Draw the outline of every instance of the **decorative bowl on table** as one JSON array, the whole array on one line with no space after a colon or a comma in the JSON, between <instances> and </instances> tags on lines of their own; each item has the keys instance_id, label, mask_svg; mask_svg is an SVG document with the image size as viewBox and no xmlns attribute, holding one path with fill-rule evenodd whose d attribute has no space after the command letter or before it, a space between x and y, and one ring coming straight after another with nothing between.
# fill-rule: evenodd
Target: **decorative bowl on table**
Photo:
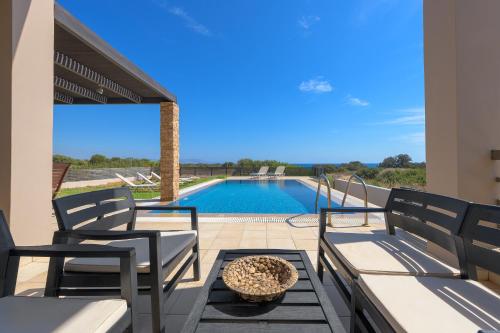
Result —
<instances>
[{"instance_id":1,"label":"decorative bowl on table","mask_svg":"<svg viewBox=\"0 0 500 333\"><path fill-rule=\"evenodd\" d=\"M279 257L262 255L264 256L247 256L236 259L227 265L224 270L222 276L224 282L228 288L235 292L243 299L250 302L270 302L280 297L298 281L298 273L295 267L289 262Z\"/></svg>"}]
</instances>

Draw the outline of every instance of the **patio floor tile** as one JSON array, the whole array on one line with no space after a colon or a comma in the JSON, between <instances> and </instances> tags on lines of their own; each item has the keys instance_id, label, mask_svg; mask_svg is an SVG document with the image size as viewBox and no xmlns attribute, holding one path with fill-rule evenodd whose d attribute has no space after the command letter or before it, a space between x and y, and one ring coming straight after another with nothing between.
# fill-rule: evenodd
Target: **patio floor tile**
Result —
<instances>
[{"instance_id":1,"label":"patio floor tile","mask_svg":"<svg viewBox=\"0 0 500 333\"><path fill-rule=\"evenodd\" d=\"M302 250L317 250L318 246L318 241L314 239L294 239L295 244L297 249Z\"/></svg>"},{"instance_id":2,"label":"patio floor tile","mask_svg":"<svg viewBox=\"0 0 500 333\"><path fill-rule=\"evenodd\" d=\"M229 238L233 239L234 238L241 238L244 232L243 230L221 230L216 237L218 239Z\"/></svg>"},{"instance_id":3,"label":"patio floor tile","mask_svg":"<svg viewBox=\"0 0 500 333\"><path fill-rule=\"evenodd\" d=\"M245 230L243 233L243 238L246 239L250 239L254 238L259 239L266 238L266 231L265 229L263 230L256 230L258 231L252 230Z\"/></svg>"},{"instance_id":4,"label":"patio floor tile","mask_svg":"<svg viewBox=\"0 0 500 333\"><path fill-rule=\"evenodd\" d=\"M267 240L268 248L273 249L296 249L295 245L292 239L290 238L285 238L281 239L275 238L268 238Z\"/></svg>"},{"instance_id":5,"label":"patio floor tile","mask_svg":"<svg viewBox=\"0 0 500 333\"><path fill-rule=\"evenodd\" d=\"M276 230L272 229L271 230L267 230L267 238L276 239L289 239L291 238L291 234L288 230L288 229L281 230L277 229Z\"/></svg>"},{"instance_id":6,"label":"patio floor tile","mask_svg":"<svg viewBox=\"0 0 500 333\"><path fill-rule=\"evenodd\" d=\"M230 238L220 239L219 238L214 240L209 248L210 249L233 249L238 247L240 242L240 238L232 239Z\"/></svg>"},{"instance_id":7,"label":"patio floor tile","mask_svg":"<svg viewBox=\"0 0 500 333\"><path fill-rule=\"evenodd\" d=\"M265 237L263 238L243 238L239 244L239 248L246 249L250 249L267 248L267 242Z\"/></svg>"}]
</instances>

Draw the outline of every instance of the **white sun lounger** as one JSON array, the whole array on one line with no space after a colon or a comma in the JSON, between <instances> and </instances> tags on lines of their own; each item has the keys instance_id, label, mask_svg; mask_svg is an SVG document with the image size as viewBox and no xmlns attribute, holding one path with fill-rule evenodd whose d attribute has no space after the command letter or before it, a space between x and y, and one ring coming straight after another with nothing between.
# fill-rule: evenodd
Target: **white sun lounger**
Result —
<instances>
[{"instance_id":1,"label":"white sun lounger","mask_svg":"<svg viewBox=\"0 0 500 333\"><path fill-rule=\"evenodd\" d=\"M137 176L141 179L145 181L146 183L151 184L155 184L155 182L154 182L150 179L148 178L144 175L139 172L137 172Z\"/></svg>"},{"instance_id":2,"label":"white sun lounger","mask_svg":"<svg viewBox=\"0 0 500 333\"><path fill-rule=\"evenodd\" d=\"M278 177L283 176L285 175L285 171L284 173L286 167L284 166L278 166L275 171L268 174L269 177Z\"/></svg>"},{"instance_id":3,"label":"white sun lounger","mask_svg":"<svg viewBox=\"0 0 500 333\"><path fill-rule=\"evenodd\" d=\"M117 173L115 173L116 176L125 183L128 187L133 188L147 188L156 187L159 185L152 183L154 184L135 184L123 176Z\"/></svg>"},{"instance_id":4,"label":"white sun lounger","mask_svg":"<svg viewBox=\"0 0 500 333\"><path fill-rule=\"evenodd\" d=\"M262 166L259 171L254 173L250 173L250 176L255 177L262 177L267 175L269 168L269 166Z\"/></svg>"},{"instance_id":5,"label":"white sun lounger","mask_svg":"<svg viewBox=\"0 0 500 333\"><path fill-rule=\"evenodd\" d=\"M155 178L160 181L161 181L161 176L160 176L154 172L151 172L151 178Z\"/></svg>"},{"instance_id":6,"label":"white sun lounger","mask_svg":"<svg viewBox=\"0 0 500 333\"><path fill-rule=\"evenodd\" d=\"M200 178L198 177L193 176L191 177L180 177L179 179L180 183L187 182L196 179ZM151 172L151 176L155 178L160 181L161 181L161 176L155 173L156 172Z\"/></svg>"}]
</instances>

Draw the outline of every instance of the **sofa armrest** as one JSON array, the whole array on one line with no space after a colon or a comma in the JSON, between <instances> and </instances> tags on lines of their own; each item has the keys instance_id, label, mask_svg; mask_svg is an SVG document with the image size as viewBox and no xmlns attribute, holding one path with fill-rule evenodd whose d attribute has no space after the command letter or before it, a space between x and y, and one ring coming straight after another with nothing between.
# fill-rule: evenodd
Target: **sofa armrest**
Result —
<instances>
[{"instance_id":1,"label":"sofa armrest","mask_svg":"<svg viewBox=\"0 0 500 333\"><path fill-rule=\"evenodd\" d=\"M143 238L160 238L160 232L153 230L135 230L125 231L103 230L68 230L66 231L58 231L54 232L54 239L65 240L69 238L81 240L121 240Z\"/></svg>"},{"instance_id":2,"label":"sofa armrest","mask_svg":"<svg viewBox=\"0 0 500 333\"><path fill-rule=\"evenodd\" d=\"M119 258L120 262L120 278L121 298L127 301L127 305L131 310L132 322L135 326L136 317L137 313L136 308L138 291L137 286L136 257L136 253L134 248L119 248L105 245L77 244L70 245L64 244L55 244L53 245L31 246L18 246L9 250L9 259L14 257L14 260L8 260L6 286L7 294L14 294L19 266L19 257L27 256L32 257L39 257L62 258L66 257L105 258Z\"/></svg>"},{"instance_id":3,"label":"sofa armrest","mask_svg":"<svg viewBox=\"0 0 500 333\"><path fill-rule=\"evenodd\" d=\"M108 257L123 258L129 258L135 255L135 248L119 248L105 245L83 244L75 244L71 245L65 244L55 244L53 245L31 246L19 246L12 248L9 252L9 256L16 256L20 257L24 256L33 257L99 257L105 258Z\"/></svg>"}]
</instances>

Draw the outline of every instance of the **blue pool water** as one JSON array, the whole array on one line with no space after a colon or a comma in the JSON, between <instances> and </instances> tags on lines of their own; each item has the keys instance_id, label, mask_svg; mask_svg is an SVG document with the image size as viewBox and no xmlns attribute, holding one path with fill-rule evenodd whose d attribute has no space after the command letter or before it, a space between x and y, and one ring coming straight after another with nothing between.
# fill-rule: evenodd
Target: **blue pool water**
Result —
<instances>
[{"instance_id":1,"label":"blue pool water","mask_svg":"<svg viewBox=\"0 0 500 333\"><path fill-rule=\"evenodd\" d=\"M247 213L270 214L301 214L314 213L315 207L315 191L296 180L257 181L247 180L228 180L192 193L187 194L169 205L174 206L196 206L199 213ZM325 196L320 196L319 207L327 207L327 200ZM339 206L338 204L332 201L332 207Z\"/></svg>"}]
</instances>

